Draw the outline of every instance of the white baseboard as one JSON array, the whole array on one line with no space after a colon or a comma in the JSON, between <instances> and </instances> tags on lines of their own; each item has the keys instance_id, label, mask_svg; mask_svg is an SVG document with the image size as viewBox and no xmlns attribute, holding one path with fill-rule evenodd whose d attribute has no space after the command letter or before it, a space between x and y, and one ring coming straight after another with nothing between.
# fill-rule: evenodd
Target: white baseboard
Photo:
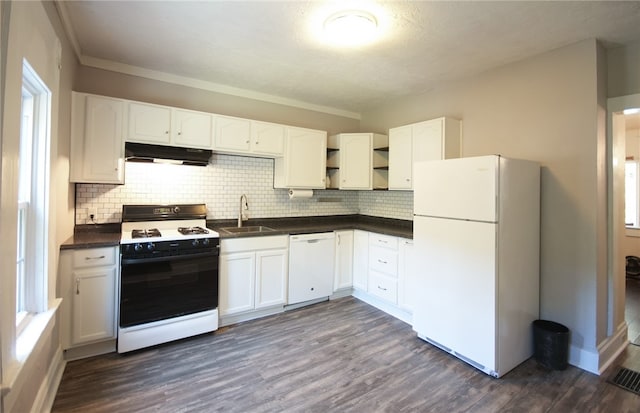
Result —
<instances>
[{"instance_id":1,"label":"white baseboard","mask_svg":"<svg viewBox=\"0 0 640 413\"><path fill-rule=\"evenodd\" d=\"M602 374L628 346L628 327L626 322L622 322L618 327L613 335L609 337L602 343L598 347L598 351L600 356L598 374Z\"/></svg>"},{"instance_id":2,"label":"white baseboard","mask_svg":"<svg viewBox=\"0 0 640 413\"><path fill-rule=\"evenodd\" d=\"M627 335L627 328L626 323L622 323L616 330L612 336L606 338L594 351L574 346L570 346L569 353L569 364L594 374L599 375L609 366L621 352L625 350L628 344Z\"/></svg>"},{"instance_id":3,"label":"white baseboard","mask_svg":"<svg viewBox=\"0 0 640 413\"><path fill-rule=\"evenodd\" d=\"M63 357L62 349L59 347L54 356L49 366L46 377L43 380L37 394L31 409L31 413L37 413L44 412L48 413L51 411L62 377L64 370L66 366L66 362Z\"/></svg>"},{"instance_id":4,"label":"white baseboard","mask_svg":"<svg viewBox=\"0 0 640 413\"><path fill-rule=\"evenodd\" d=\"M368 304L369 304L402 321L412 326L412 317L411 313L400 308L392 304L378 298L368 293L358 289L354 289L353 296Z\"/></svg>"}]
</instances>

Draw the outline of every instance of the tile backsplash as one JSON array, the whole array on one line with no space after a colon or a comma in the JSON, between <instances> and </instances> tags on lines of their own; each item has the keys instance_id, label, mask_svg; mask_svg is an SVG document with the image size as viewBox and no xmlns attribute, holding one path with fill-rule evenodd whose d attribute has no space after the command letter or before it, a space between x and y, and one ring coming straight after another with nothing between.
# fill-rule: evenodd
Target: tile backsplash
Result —
<instances>
[{"instance_id":1,"label":"tile backsplash","mask_svg":"<svg viewBox=\"0 0 640 413\"><path fill-rule=\"evenodd\" d=\"M125 162L126 185L96 184L76 184L76 224L90 224L89 214L94 213L96 223L116 223L121 221L122 204L206 203L208 219L237 219L240 195L246 194L249 206L248 218L266 218L323 215L359 214L402 219L412 219L413 192L404 191L359 191L315 190L312 198L290 200L286 189L273 189L273 160L269 159L214 154L210 165L206 167Z\"/></svg>"}]
</instances>

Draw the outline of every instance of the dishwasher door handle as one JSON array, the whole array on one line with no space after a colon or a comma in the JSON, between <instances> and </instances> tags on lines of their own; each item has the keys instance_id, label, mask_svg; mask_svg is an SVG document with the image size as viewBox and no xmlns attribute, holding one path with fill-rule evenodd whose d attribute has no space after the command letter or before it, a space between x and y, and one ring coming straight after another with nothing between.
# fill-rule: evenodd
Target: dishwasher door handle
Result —
<instances>
[{"instance_id":1,"label":"dishwasher door handle","mask_svg":"<svg viewBox=\"0 0 640 413\"><path fill-rule=\"evenodd\" d=\"M319 242L319 239L311 239L306 241L308 242L306 243L315 243Z\"/></svg>"}]
</instances>

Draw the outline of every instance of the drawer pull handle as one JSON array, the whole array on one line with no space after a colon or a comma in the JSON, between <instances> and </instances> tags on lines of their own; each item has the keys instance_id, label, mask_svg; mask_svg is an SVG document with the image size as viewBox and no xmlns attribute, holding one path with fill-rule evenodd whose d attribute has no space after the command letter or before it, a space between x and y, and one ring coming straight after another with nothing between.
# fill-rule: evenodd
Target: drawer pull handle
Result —
<instances>
[{"instance_id":1,"label":"drawer pull handle","mask_svg":"<svg viewBox=\"0 0 640 413\"><path fill-rule=\"evenodd\" d=\"M384 288L378 285L377 288L383 291L387 291L387 288Z\"/></svg>"},{"instance_id":2,"label":"drawer pull handle","mask_svg":"<svg viewBox=\"0 0 640 413\"><path fill-rule=\"evenodd\" d=\"M388 264L388 262L380 259L378 259L378 262L384 264Z\"/></svg>"},{"instance_id":3,"label":"drawer pull handle","mask_svg":"<svg viewBox=\"0 0 640 413\"><path fill-rule=\"evenodd\" d=\"M76 279L76 295L79 295L80 294L79 289L80 280L78 279Z\"/></svg>"},{"instance_id":4,"label":"drawer pull handle","mask_svg":"<svg viewBox=\"0 0 640 413\"><path fill-rule=\"evenodd\" d=\"M106 258L105 254L100 256L94 257L85 257L85 260L97 260Z\"/></svg>"},{"instance_id":5,"label":"drawer pull handle","mask_svg":"<svg viewBox=\"0 0 640 413\"><path fill-rule=\"evenodd\" d=\"M377 240L381 243L387 244L389 242L385 240Z\"/></svg>"}]
</instances>

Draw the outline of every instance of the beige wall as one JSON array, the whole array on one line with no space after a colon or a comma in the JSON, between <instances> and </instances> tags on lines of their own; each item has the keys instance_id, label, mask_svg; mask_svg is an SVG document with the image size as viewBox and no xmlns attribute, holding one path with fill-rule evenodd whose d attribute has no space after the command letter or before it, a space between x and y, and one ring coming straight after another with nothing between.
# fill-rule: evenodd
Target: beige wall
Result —
<instances>
[{"instance_id":1,"label":"beige wall","mask_svg":"<svg viewBox=\"0 0 640 413\"><path fill-rule=\"evenodd\" d=\"M323 130L327 130L329 134L341 132L358 132L360 120L273 103L240 97L139 77L85 66L80 66L74 85L74 91L90 93L153 103L220 114Z\"/></svg>"},{"instance_id":2,"label":"beige wall","mask_svg":"<svg viewBox=\"0 0 640 413\"><path fill-rule=\"evenodd\" d=\"M634 43L623 47L614 48L607 51L607 60L609 69L608 74L608 97L616 97L640 93L640 39Z\"/></svg>"},{"instance_id":3,"label":"beige wall","mask_svg":"<svg viewBox=\"0 0 640 413\"><path fill-rule=\"evenodd\" d=\"M606 196L604 189L603 165L605 144L603 127L597 124L603 120L602 91L603 65L597 63L603 56L595 40L588 40L448 85L422 95L395 100L362 115L362 129L385 130L391 127L442 116L453 116L463 120L463 156L495 154L538 161L542 166L541 192L541 316L567 325L572 330L572 355L574 365L584 356L595 356L607 325L596 313L601 310L603 292L597 289L606 282L606 268L599 257L606 248L605 214Z\"/></svg>"},{"instance_id":4,"label":"beige wall","mask_svg":"<svg viewBox=\"0 0 640 413\"><path fill-rule=\"evenodd\" d=\"M0 237L4 240L16 240L17 176L17 160L20 124L20 89L22 81L22 60L25 56L53 92L52 108L50 157L51 167L49 234L47 245L49 252L49 277L47 281L50 301L56 298L58 250L60 243L70 236L73 230L73 186L68 183L69 130L71 81L77 64L63 31L53 2L12 2L11 6L5 77L2 142L2 171L0 191ZM24 360L17 360L15 350L16 331L14 326L15 300L15 242L5 242L2 249L0 264L0 328L3 383L15 383L10 392L1 399L4 411L27 411L36 403L42 403L43 392L50 384L48 374L55 370L58 358L61 353L58 331L54 323L50 323L31 354ZM62 48L61 61L57 62L55 40L60 39ZM58 72L58 62L63 68Z\"/></svg>"}]
</instances>

